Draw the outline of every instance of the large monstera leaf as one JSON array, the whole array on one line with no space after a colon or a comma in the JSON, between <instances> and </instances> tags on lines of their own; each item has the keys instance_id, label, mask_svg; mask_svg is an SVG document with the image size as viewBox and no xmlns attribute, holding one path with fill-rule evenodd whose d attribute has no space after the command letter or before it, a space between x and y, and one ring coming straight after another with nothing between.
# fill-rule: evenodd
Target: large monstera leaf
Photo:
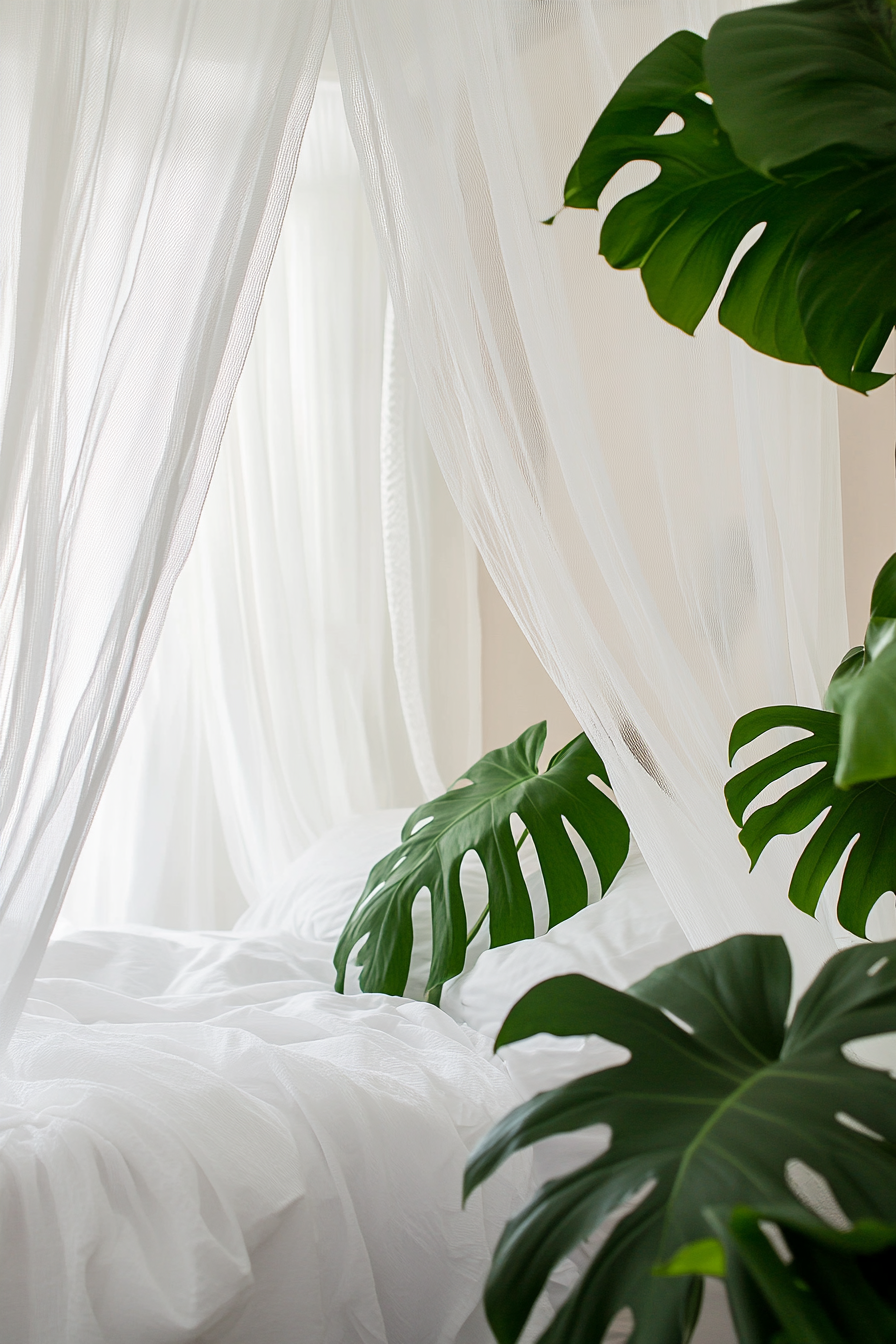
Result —
<instances>
[{"instance_id":1,"label":"large monstera leaf","mask_svg":"<svg viewBox=\"0 0 896 1344\"><path fill-rule=\"evenodd\" d=\"M706 40L688 31L675 33L633 68L600 117L566 180L565 206L595 209L605 188L620 168L631 161L650 160L662 169L652 184L625 197L609 211L601 231L600 252L616 269L639 268L651 304L664 319L692 334L721 286L736 249L757 224L766 227L734 269L719 310L720 321L756 349L784 361L818 365L833 380L864 392L887 380L872 370L896 318L896 291L891 272L896 239L896 58L885 0L880 11L865 0L800 0L798 4L764 7L720 18ZM683 119L681 129L656 134L672 113Z\"/></svg>"},{"instance_id":2,"label":"large monstera leaf","mask_svg":"<svg viewBox=\"0 0 896 1344\"><path fill-rule=\"evenodd\" d=\"M880 896L896 889L896 558L892 556L875 581L865 644L849 651L834 674L825 698L827 712L778 705L750 712L737 721L731 733L730 758L760 735L778 727L798 728L809 734L741 771L728 782L725 792L730 812L740 829L740 838L754 865L771 839L780 834L795 834L826 813L794 869L789 891L791 901L807 913L814 913L826 882L852 841L858 837L846 863L839 892L838 915L842 925L863 937L868 915ZM811 777L793 786L775 801L757 809L744 821L746 810L767 787L806 766L821 766Z\"/></svg>"},{"instance_id":3,"label":"large monstera leaf","mask_svg":"<svg viewBox=\"0 0 896 1344\"><path fill-rule=\"evenodd\" d=\"M851 948L829 960L800 1002L788 1027L791 963L781 938L743 934L662 967L624 993L581 976L558 977L535 987L510 1011L495 1048L545 1031L559 1036L596 1034L629 1049L631 1060L540 1095L516 1109L494 1128L468 1162L464 1189L468 1194L516 1150L547 1137L603 1123L613 1131L609 1149L591 1163L546 1185L505 1229L495 1254L485 1296L487 1316L500 1344L516 1341L553 1267L614 1214L618 1220L541 1340L562 1344L599 1340L618 1311L627 1306L636 1318L632 1344L678 1344L688 1336L699 1302L701 1275L729 1272L729 1217L739 1209L761 1209L824 1236L827 1227L798 1197L790 1183L794 1162L823 1176L846 1217L866 1229L890 1224L896 1204L896 1083L889 1074L849 1062L842 1049L850 1041L892 1031L896 1020L896 942ZM760 1311L753 1339L765 1339Z\"/></svg>"},{"instance_id":4,"label":"large monstera leaf","mask_svg":"<svg viewBox=\"0 0 896 1344\"><path fill-rule=\"evenodd\" d=\"M604 892L624 862L630 843L630 830L620 809L590 779L591 775L610 785L603 761L583 733L558 752L541 775L537 770L548 727L544 721L526 730L513 744L488 753L463 776L469 782L416 809L404 824L400 846L374 865L358 903L341 936L336 950L337 990L343 991L348 959L354 947L366 937L358 956L361 990L401 994L407 985L413 941L412 906L425 887L429 891L432 915L433 949L427 992L435 998L442 983L462 972L470 936L459 874L464 855L472 850L480 856L488 881L487 916L492 947L535 936L533 912L511 827L511 816L517 814L534 842L545 883L552 927L587 905L587 879L563 821L567 819L594 857Z\"/></svg>"},{"instance_id":5,"label":"large monstera leaf","mask_svg":"<svg viewBox=\"0 0 896 1344\"><path fill-rule=\"evenodd\" d=\"M896 48L894 44L894 9L886 0L803 0L790 4L763 6L721 17L712 28L703 57L719 117L741 159L763 173L772 174L821 150L833 150L847 163L858 153L870 160L892 158L896 131Z\"/></svg>"},{"instance_id":6,"label":"large monstera leaf","mask_svg":"<svg viewBox=\"0 0 896 1344\"><path fill-rule=\"evenodd\" d=\"M729 810L740 830L740 840L754 865L771 839L780 834L796 834L825 812L825 816L804 849L791 878L788 897L799 909L813 915L827 880L853 840L858 837L850 853L842 877L836 913L843 927L863 937L868 915L880 896L896 889L896 778L871 781L842 791L834 782L840 746L841 717L835 713L790 706L775 706L752 711L735 722L730 741L731 758L748 743L773 728L790 727L804 730L808 735L780 749L732 777L724 788ZM758 808L744 821L746 809L766 787L804 766L822 767L777 800Z\"/></svg>"},{"instance_id":7,"label":"large monstera leaf","mask_svg":"<svg viewBox=\"0 0 896 1344\"><path fill-rule=\"evenodd\" d=\"M896 1224L861 1218L848 1229L822 1225L805 1213L795 1217L793 1211L768 1204L759 1210L748 1206L706 1210L707 1223L719 1234L717 1243L687 1248L683 1258L699 1262L713 1254L723 1269L735 1327L743 1344L781 1344L782 1338L807 1344L889 1344L896 1336ZM781 1259L765 1230L770 1223L776 1226L790 1258Z\"/></svg>"},{"instance_id":8,"label":"large monstera leaf","mask_svg":"<svg viewBox=\"0 0 896 1344\"><path fill-rule=\"evenodd\" d=\"M825 706L841 715L840 746L834 783L842 789L859 783L896 776L896 558L895 554L885 564L876 579L872 595L870 617L863 646L849 651L834 676L826 694Z\"/></svg>"}]
</instances>

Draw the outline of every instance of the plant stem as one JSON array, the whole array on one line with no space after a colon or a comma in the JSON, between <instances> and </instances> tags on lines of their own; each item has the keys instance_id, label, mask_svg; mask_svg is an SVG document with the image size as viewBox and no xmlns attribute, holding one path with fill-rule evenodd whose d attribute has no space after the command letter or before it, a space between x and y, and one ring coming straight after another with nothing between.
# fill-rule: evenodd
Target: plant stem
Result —
<instances>
[{"instance_id":1,"label":"plant stem","mask_svg":"<svg viewBox=\"0 0 896 1344\"><path fill-rule=\"evenodd\" d=\"M482 925L489 909L489 903L487 901L479 917L469 934L465 946L469 947Z\"/></svg>"}]
</instances>

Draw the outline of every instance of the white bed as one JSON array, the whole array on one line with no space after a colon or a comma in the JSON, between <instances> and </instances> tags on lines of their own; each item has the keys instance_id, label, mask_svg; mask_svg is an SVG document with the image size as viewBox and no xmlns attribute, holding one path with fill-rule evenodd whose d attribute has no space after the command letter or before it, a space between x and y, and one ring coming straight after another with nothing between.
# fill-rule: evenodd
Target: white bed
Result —
<instances>
[{"instance_id":1,"label":"white bed","mask_svg":"<svg viewBox=\"0 0 896 1344\"><path fill-rule=\"evenodd\" d=\"M325 838L301 859L278 890L228 934L180 934L134 929L71 933L52 942L10 1055L3 1096L0 1292L3 1344L170 1344L191 1339L217 1344L475 1344L491 1339L479 1303L491 1249L505 1221L549 1170L574 1160L600 1140L591 1134L533 1159L521 1154L461 1208L461 1175L468 1152L487 1129L522 1097L610 1056L598 1042L524 1043L496 1060L490 1041L510 1003L531 983L562 971L582 968L622 986L686 949L685 940L642 864L630 861L606 900L536 941L486 953L444 993L444 1010L408 999L332 993L334 940L372 862L394 843L403 812L363 819Z\"/></svg>"}]
</instances>

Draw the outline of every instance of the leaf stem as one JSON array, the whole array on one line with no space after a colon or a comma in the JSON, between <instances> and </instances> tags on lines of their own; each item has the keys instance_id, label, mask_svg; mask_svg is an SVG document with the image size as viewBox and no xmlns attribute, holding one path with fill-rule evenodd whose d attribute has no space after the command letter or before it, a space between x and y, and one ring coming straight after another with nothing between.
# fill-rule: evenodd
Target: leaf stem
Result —
<instances>
[{"instance_id":1,"label":"leaf stem","mask_svg":"<svg viewBox=\"0 0 896 1344\"><path fill-rule=\"evenodd\" d=\"M469 934L466 941L466 946L469 947L482 925L489 910L489 902L487 901L481 913Z\"/></svg>"}]
</instances>

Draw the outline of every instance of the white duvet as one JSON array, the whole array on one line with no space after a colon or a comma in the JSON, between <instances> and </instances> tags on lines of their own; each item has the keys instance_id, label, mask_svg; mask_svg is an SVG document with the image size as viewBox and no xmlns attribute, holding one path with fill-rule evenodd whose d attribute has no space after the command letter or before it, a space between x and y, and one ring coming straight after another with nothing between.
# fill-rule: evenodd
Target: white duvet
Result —
<instances>
[{"instance_id":1,"label":"white duvet","mask_svg":"<svg viewBox=\"0 0 896 1344\"><path fill-rule=\"evenodd\" d=\"M314 913L352 899L401 815L324 846L292 874L292 903L281 893L233 934L171 934L136 930L75 933L52 943L3 1073L0 1142L0 1340L5 1344L163 1344L196 1339L216 1344L475 1344L491 1339L479 1305L491 1250L505 1221L530 1196L534 1180L529 1154L515 1158L462 1208L460 1195L463 1164L476 1141L527 1092L556 1081L531 1052L513 1078L485 1036L432 1005L375 995L339 996L332 992L332 930L308 928ZM645 954L625 969L623 981L676 954L674 924L654 888L636 873L633 902ZM499 948L452 988L448 1007L463 1017L465 996L480 1014L489 1000L488 967L492 964L496 1004L524 971ZM623 891L575 918L619 927ZM550 975L565 967L549 935ZM566 936L581 961L584 942Z\"/></svg>"}]
</instances>

